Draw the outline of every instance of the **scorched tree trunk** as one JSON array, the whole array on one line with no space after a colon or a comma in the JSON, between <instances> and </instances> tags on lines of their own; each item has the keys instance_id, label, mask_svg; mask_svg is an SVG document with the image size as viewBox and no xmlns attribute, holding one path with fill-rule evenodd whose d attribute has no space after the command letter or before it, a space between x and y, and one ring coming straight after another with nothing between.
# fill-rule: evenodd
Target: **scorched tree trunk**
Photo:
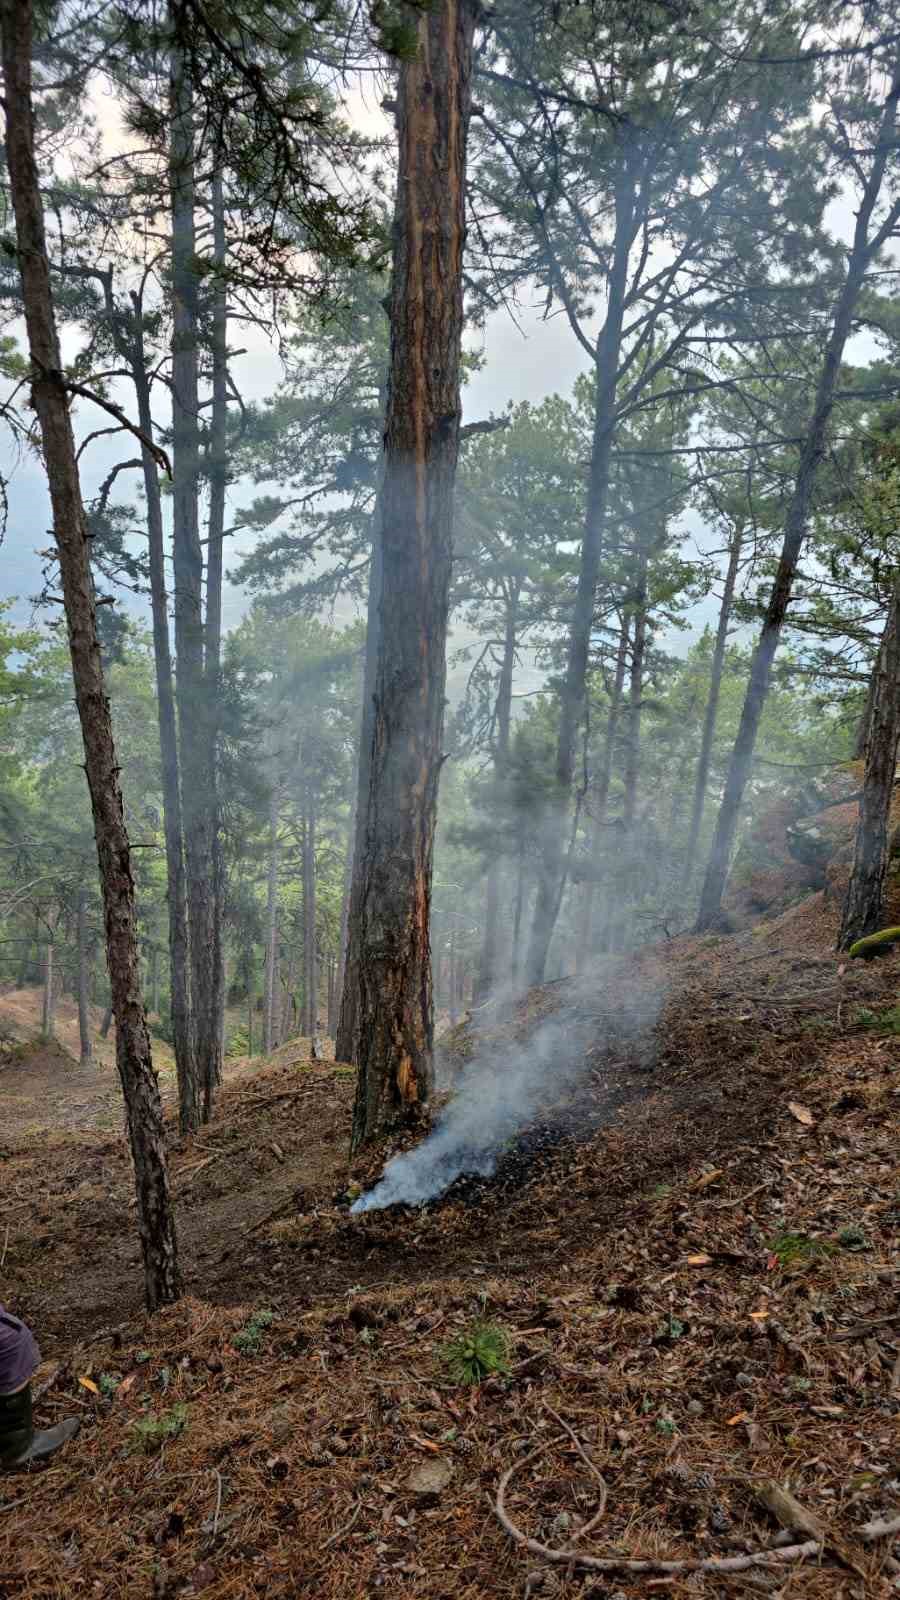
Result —
<instances>
[{"instance_id":1,"label":"scorched tree trunk","mask_svg":"<svg viewBox=\"0 0 900 1600\"><path fill-rule=\"evenodd\" d=\"M417 54L400 67L397 112L399 155L390 315L391 341L381 516L382 598L374 697L370 773L363 824L356 959L352 975L357 987L352 1046L359 1073L353 1123L353 1147L412 1115L429 1094L432 1081L433 1006L429 933L433 840L444 714L445 654L451 559L453 496L460 426L459 366L462 325L462 270L465 233L465 179L475 7L471 0L437 0L417 19Z\"/></svg>"}]
</instances>

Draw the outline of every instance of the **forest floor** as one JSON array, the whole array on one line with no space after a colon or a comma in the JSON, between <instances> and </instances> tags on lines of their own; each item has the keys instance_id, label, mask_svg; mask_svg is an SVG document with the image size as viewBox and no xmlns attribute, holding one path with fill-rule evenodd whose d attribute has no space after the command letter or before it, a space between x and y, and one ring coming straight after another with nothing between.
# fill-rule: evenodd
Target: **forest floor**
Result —
<instances>
[{"instance_id":1,"label":"forest floor","mask_svg":"<svg viewBox=\"0 0 900 1600\"><path fill-rule=\"evenodd\" d=\"M6 1600L92 1596L155 1600L314 1596L319 1600L488 1600L655 1595L877 1597L895 1592L890 1539L866 1539L864 1524L900 1513L900 1039L896 1031L900 954L840 971L831 912L819 896L749 933L725 939L678 939L533 993L519 1010L450 1037L460 1057L504 1060L541 1031L584 1060L564 1139L502 1182L462 1183L430 1207L349 1217L345 1198L352 1073L339 1065L310 1063L296 1040L264 1067L237 1062L210 1127L171 1148L187 1299L151 1320L143 1317L129 1165L119 1132L34 1115L25 1130L0 1132L0 1297L34 1325L44 1349L40 1419L79 1412L81 1437L41 1474L0 1479L0 1595ZM823 1530L825 1557L742 1571L589 1572L525 1552L501 1526L494 1509L500 1475L516 1463L507 1510L534 1541L565 1548L608 1490L606 1513L584 1548L608 1559L737 1560L774 1542L767 1481L787 1486ZM444 1345L480 1317L507 1335L510 1369L471 1389L452 1382ZM377 1176L383 1151L353 1172L364 1181ZM73 1082L61 1069L54 1094L65 1101Z\"/></svg>"}]
</instances>

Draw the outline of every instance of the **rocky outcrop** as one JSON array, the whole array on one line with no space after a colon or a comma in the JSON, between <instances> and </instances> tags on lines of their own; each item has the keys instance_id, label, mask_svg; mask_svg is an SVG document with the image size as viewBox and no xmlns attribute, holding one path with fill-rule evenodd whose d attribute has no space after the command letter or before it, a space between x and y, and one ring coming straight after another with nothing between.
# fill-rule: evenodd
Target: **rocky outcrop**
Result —
<instances>
[{"instance_id":1,"label":"rocky outcrop","mask_svg":"<svg viewBox=\"0 0 900 1600\"><path fill-rule=\"evenodd\" d=\"M738 929L766 917L775 917L811 892L824 891L828 899L842 900L846 892L853 861L859 797L864 775L863 762L853 762L774 801L772 805L764 808L746 834L735 861L725 907L731 925ZM892 922L900 911L900 790L898 786L892 814L892 851L886 893L886 914Z\"/></svg>"}]
</instances>

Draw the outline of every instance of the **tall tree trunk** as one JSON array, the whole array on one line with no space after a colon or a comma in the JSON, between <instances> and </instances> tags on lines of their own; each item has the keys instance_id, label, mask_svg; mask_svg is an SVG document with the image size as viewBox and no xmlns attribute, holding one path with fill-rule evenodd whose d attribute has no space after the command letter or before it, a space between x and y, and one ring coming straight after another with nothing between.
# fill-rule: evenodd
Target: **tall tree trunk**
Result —
<instances>
[{"instance_id":1,"label":"tall tree trunk","mask_svg":"<svg viewBox=\"0 0 900 1600\"><path fill-rule=\"evenodd\" d=\"M208 825L213 853L213 932L211 1009L215 1020L216 1046L206 1053L202 1086L204 1120L209 1120L214 1092L221 1080L224 1015L224 958L225 868L218 789L218 748L221 690L221 663L223 552L228 466L228 379L226 259L226 226L222 168L217 165L212 178L213 251L214 276L212 307L212 395L208 463L209 501L205 644Z\"/></svg>"},{"instance_id":2,"label":"tall tree trunk","mask_svg":"<svg viewBox=\"0 0 900 1600\"><path fill-rule=\"evenodd\" d=\"M629 843L629 855L633 855L640 766L641 719L647 631L647 577L648 553L645 546L639 553L635 584L634 615L634 636L631 654L624 774L623 819Z\"/></svg>"},{"instance_id":3,"label":"tall tree trunk","mask_svg":"<svg viewBox=\"0 0 900 1600\"><path fill-rule=\"evenodd\" d=\"M493 758L494 778L499 792L506 775L509 756L513 678L516 650L520 584L514 581L507 595L504 640L495 709L495 733ZM480 1001L487 1000L499 980L501 895L503 867L497 852L488 865L486 883L484 929L477 985L477 996Z\"/></svg>"},{"instance_id":4,"label":"tall tree trunk","mask_svg":"<svg viewBox=\"0 0 900 1600\"><path fill-rule=\"evenodd\" d=\"M100 1037L105 1040L108 1036L113 1019L113 1007L110 1003L106 1008L99 1032Z\"/></svg>"},{"instance_id":5,"label":"tall tree trunk","mask_svg":"<svg viewBox=\"0 0 900 1600\"><path fill-rule=\"evenodd\" d=\"M179 1098L179 1126L182 1133L194 1130L200 1125L200 1105L191 1011L189 937L175 694L170 643L165 566L165 547L162 502L157 465L146 446L142 448L143 477L147 510L148 546L153 641L161 765L164 831L166 849L168 932L170 967L170 1009ZM139 424L147 439L153 439L154 425L144 346L142 301L135 292L131 371L137 399Z\"/></svg>"},{"instance_id":6,"label":"tall tree trunk","mask_svg":"<svg viewBox=\"0 0 900 1600\"><path fill-rule=\"evenodd\" d=\"M597 887L600 880L607 844L605 825L615 744L622 702L627 663L630 628L630 617L624 616L621 627L602 755L594 789L594 802L590 865L582 899L578 936L577 972L581 972L589 955L596 949L596 932L594 911Z\"/></svg>"},{"instance_id":7,"label":"tall tree trunk","mask_svg":"<svg viewBox=\"0 0 900 1600\"><path fill-rule=\"evenodd\" d=\"M77 1000L80 1048L80 1060L83 1065L92 1060L92 1043L90 1027L89 998L91 954L91 945L87 927L87 891L82 885L78 892L77 914Z\"/></svg>"},{"instance_id":8,"label":"tall tree trunk","mask_svg":"<svg viewBox=\"0 0 900 1600\"><path fill-rule=\"evenodd\" d=\"M117 1029L117 1065L123 1089L134 1168L147 1304L151 1310L179 1294L176 1237L169 1190L162 1111L138 977L138 948L133 880L116 753L97 631L90 547L54 315L37 169L34 157L31 80L32 7L28 0L4 0L0 3L6 116L6 155L13 204L29 351L34 371L32 399L39 423L48 477L76 700L82 732L104 907L108 964Z\"/></svg>"},{"instance_id":9,"label":"tall tree trunk","mask_svg":"<svg viewBox=\"0 0 900 1600\"><path fill-rule=\"evenodd\" d=\"M41 1038L48 1043L54 1036L55 993L54 944L52 936L48 936L44 947L42 1017Z\"/></svg>"},{"instance_id":10,"label":"tall tree trunk","mask_svg":"<svg viewBox=\"0 0 900 1600\"><path fill-rule=\"evenodd\" d=\"M376 671L370 777L364 815L365 840L357 902L359 958L347 969L356 986L353 1053L359 1068L353 1123L353 1147L410 1115L429 1094L432 1082L433 1011L429 935L433 840L442 737L454 487L460 423L459 366L462 325L462 268L465 231L465 178L475 12L474 0L438 0L417 18L417 52L400 67L397 101L399 160L391 299L391 360L386 414L382 525L382 599Z\"/></svg>"},{"instance_id":11,"label":"tall tree trunk","mask_svg":"<svg viewBox=\"0 0 900 1600\"><path fill-rule=\"evenodd\" d=\"M335 1039L335 1060L356 1063L357 1013L361 984L362 927L361 906L366 878L366 823L375 728L375 698L382 605L383 568L382 523L382 504L384 461L382 457L376 500L371 519L371 554L367 603L366 638L363 671L362 698L355 795L348 844L349 887L346 891L341 946L340 1010Z\"/></svg>"},{"instance_id":12,"label":"tall tree trunk","mask_svg":"<svg viewBox=\"0 0 900 1600\"><path fill-rule=\"evenodd\" d=\"M729 558L719 611L716 635L710 669L709 690L704 714L700 749L698 757L684 870L684 883L687 887L692 879L705 807L711 759L723 674L728 634L740 560L744 531L741 523L735 523L729 547Z\"/></svg>"},{"instance_id":13,"label":"tall tree trunk","mask_svg":"<svg viewBox=\"0 0 900 1600\"><path fill-rule=\"evenodd\" d=\"M888 855L888 831L900 733L900 577L894 583L887 620L875 666L864 781L856 834L854 863L843 912L838 949L846 949L857 940L881 928L884 884Z\"/></svg>"},{"instance_id":14,"label":"tall tree trunk","mask_svg":"<svg viewBox=\"0 0 900 1600\"><path fill-rule=\"evenodd\" d=\"M628 283L628 265L635 232L636 173L626 153L615 193L615 231L606 316L597 341L593 432L584 533L582 539L576 596L569 632L565 677L561 688L556 763L556 795L548 810L525 971L528 986L543 983L549 949L562 899L559 883L566 869L564 841L575 768L578 732L584 713L591 638L602 557L603 538L616 419L616 393Z\"/></svg>"},{"instance_id":15,"label":"tall tree trunk","mask_svg":"<svg viewBox=\"0 0 900 1600\"><path fill-rule=\"evenodd\" d=\"M267 933L265 983L264 1052L270 1055L274 1047L276 978L278 961L278 906L277 901L278 879L278 819L280 795L278 784L273 783L270 805L270 827L267 902Z\"/></svg>"},{"instance_id":16,"label":"tall tree trunk","mask_svg":"<svg viewBox=\"0 0 900 1600\"><path fill-rule=\"evenodd\" d=\"M877 658L869 678L865 702L857 727L853 753L854 759L861 760L866 759L876 686L878 682Z\"/></svg>"},{"instance_id":17,"label":"tall tree trunk","mask_svg":"<svg viewBox=\"0 0 900 1600\"><path fill-rule=\"evenodd\" d=\"M172 233L172 376L173 542L177 700L195 1056L202 1111L218 1072L218 1016L216 1003L215 872L209 804L215 777L209 766L211 709L207 693L202 595L203 565L198 516L200 460L199 421L198 294L196 255L192 87L181 50L173 43L170 65L170 154L169 169Z\"/></svg>"},{"instance_id":18,"label":"tall tree trunk","mask_svg":"<svg viewBox=\"0 0 900 1600\"><path fill-rule=\"evenodd\" d=\"M327 966L327 1029L329 1038L333 1039L337 1021L337 989L336 985L337 971L337 963L334 955L329 955Z\"/></svg>"},{"instance_id":19,"label":"tall tree trunk","mask_svg":"<svg viewBox=\"0 0 900 1600\"><path fill-rule=\"evenodd\" d=\"M303 846L303 907L304 929L304 990L306 1011L305 1030L314 1046L318 1030L318 980L317 957L316 880L315 860L316 840L316 822L314 801L310 792L307 797L307 802Z\"/></svg>"},{"instance_id":20,"label":"tall tree trunk","mask_svg":"<svg viewBox=\"0 0 900 1600\"><path fill-rule=\"evenodd\" d=\"M867 270L885 235L889 237L900 213L900 201L893 205L889 214L870 240L869 231L889 152L894 148L897 105L900 94L900 72L896 68L881 120L874 159L856 217L853 243L819 375L814 405L801 450L794 490L787 514L781 554L759 641L754 652L747 689L700 900L696 931L708 930L718 922L745 789L750 775L756 739L768 689L772 664L780 637L806 532L817 470L826 449L827 435L842 358Z\"/></svg>"},{"instance_id":21,"label":"tall tree trunk","mask_svg":"<svg viewBox=\"0 0 900 1600\"><path fill-rule=\"evenodd\" d=\"M151 1013L158 1017L159 1013L159 948L154 944L151 949L150 958L150 969L149 978L151 1002Z\"/></svg>"}]
</instances>

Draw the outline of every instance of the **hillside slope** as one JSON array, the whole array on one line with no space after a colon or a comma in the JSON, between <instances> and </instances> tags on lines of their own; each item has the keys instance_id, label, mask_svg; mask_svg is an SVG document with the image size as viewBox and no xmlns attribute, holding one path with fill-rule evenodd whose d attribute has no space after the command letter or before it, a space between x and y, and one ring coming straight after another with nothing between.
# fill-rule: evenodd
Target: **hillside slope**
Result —
<instances>
[{"instance_id":1,"label":"hillside slope","mask_svg":"<svg viewBox=\"0 0 900 1600\"><path fill-rule=\"evenodd\" d=\"M295 1596L477 1599L523 1595L691 1593L877 1596L891 1592L890 1539L865 1542L863 1523L900 1512L900 1175L897 1162L900 1059L895 1023L900 957L839 971L831 908L818 896L754 933L714 940L681 939L596 971L587 986L550 985L461 1052L482 1061L521 1046L555 1017L561 1043L594 1027L561 1143L523 1146L503 1182L463 1183L428 1208L349 1217L344 1199L351 1074L287 1051L260 1075L227 1087L216 1122L172 1151L189 1300L149 1322L142 1318L127 1166L121 1144L96 1133L4 1145L4 1221L10 1221L0 1292L36 1323L48 1358L47 1416L80 1409L83 1435L49 1473L0 1486L0 1595ZM777 1527L764 1505L766 1479L787 1485L827 1532L827 1555L774 1571L586 1574L521 1551L492 1509L501 1474L518 1463L507 1501L512 1520L543 1545L563 1548L608 1489L607 1511L584 1548L614 1559L737 1560L772 1543ZM509 1370L472 1389L454 1383L442 1350L481 1317L506 1335ZM377 1176L374 1156L356 1176Z\"/></svg>"}]
</instances>

